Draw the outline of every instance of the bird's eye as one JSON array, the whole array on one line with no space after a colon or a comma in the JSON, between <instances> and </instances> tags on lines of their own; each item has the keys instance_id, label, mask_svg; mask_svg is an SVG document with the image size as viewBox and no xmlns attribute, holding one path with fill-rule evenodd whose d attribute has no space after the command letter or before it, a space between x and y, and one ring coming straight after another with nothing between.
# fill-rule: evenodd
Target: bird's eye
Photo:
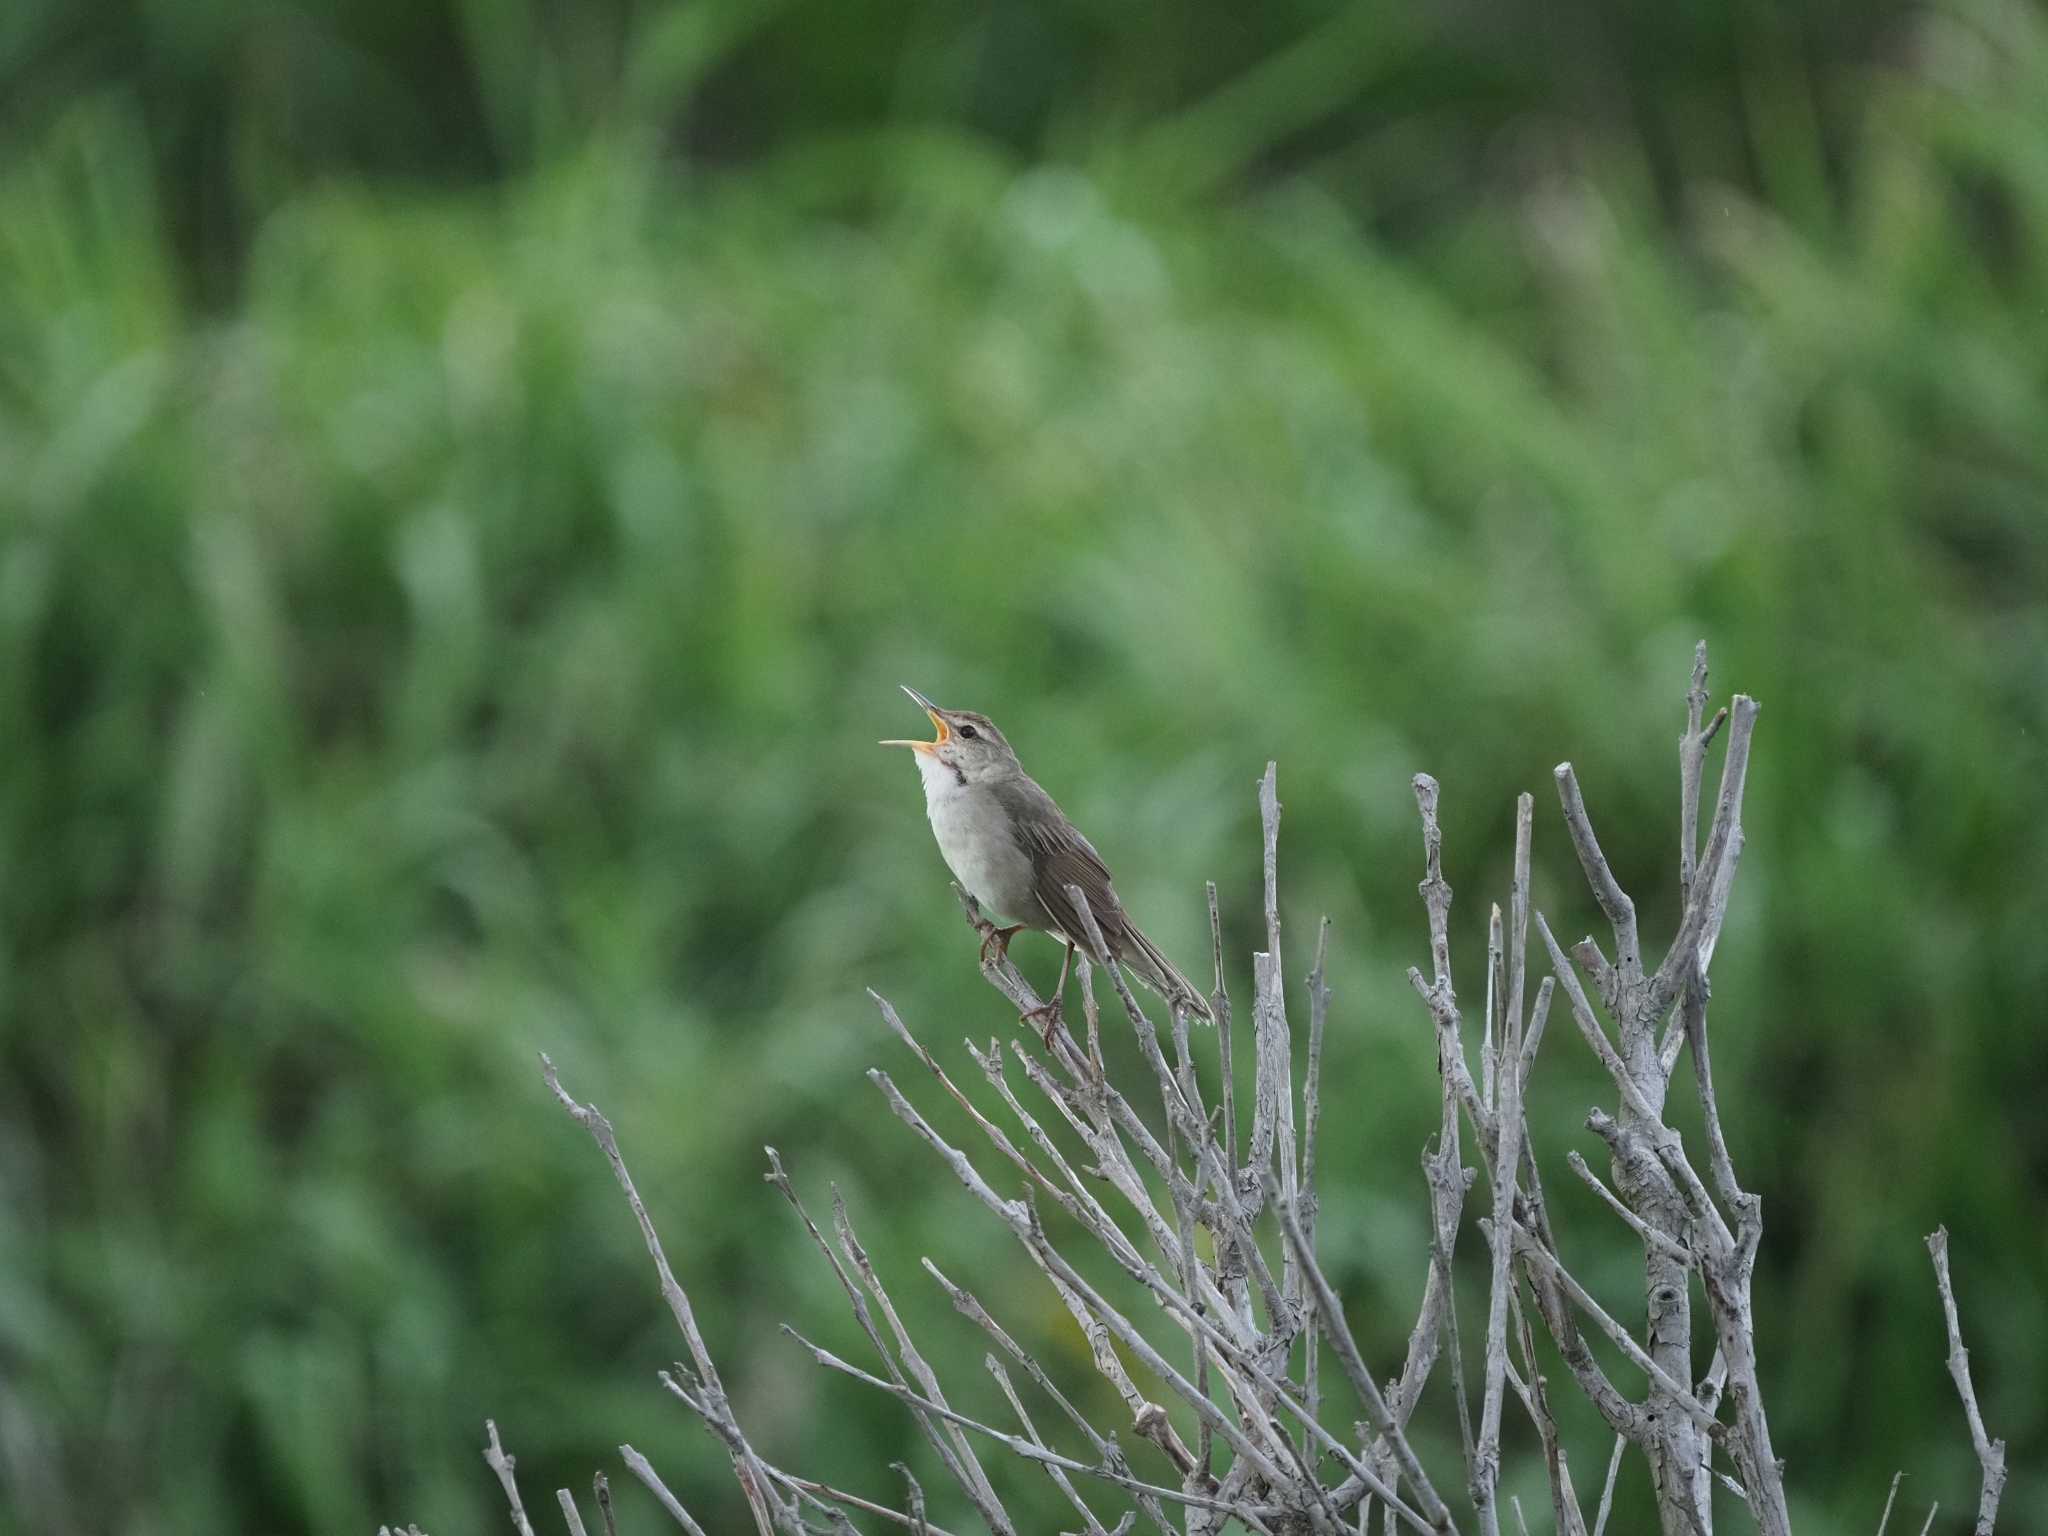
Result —
<instances>
[{"instance_id":1,"label":"bird's eye","mask_svg":"<svg viewBox=\"0 0 2048 1536\"><path fill-rule=\"evenodd\" d=\"M959 735L966 739L975 739L979 736L976 728L971 725L963 725L959 731Z\"/></svg>"}]
</instances>

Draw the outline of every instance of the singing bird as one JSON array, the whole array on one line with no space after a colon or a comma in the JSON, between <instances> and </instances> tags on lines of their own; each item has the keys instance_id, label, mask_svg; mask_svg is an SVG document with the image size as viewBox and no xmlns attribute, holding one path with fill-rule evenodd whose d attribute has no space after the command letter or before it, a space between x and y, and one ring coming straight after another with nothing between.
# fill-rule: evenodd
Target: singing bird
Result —
<instances>
[{"instance_id":1,"label":"singing bird","mask_svg":"<svg viewBox=\"0 0 2048 1536\"><path fill-rule=\"evenodd\" d=\"M1209 1008L1197 991L1133 922L1114 891L1110 872L1091 843L1070 822L1049 794L1023 770L1016 753L986 715L971 711L942 709L907 684L902 691L927 712L936 729L936 740L883 741L880 745L909 747L916 755L933 833L947 866L986 912L1012 919L1010 926L994 928L986 942L1005 954L1011 937L1025 928L1047 932L1066 948L1053 1000L1026 1017L1044 1014L1047 1045L1060 1019L1061 999L1075 947L1088 943L1068 886L1081 890L1112 957L1130 974L1194 1017L1209 1019Z\"/></svg>"}]
</instances>

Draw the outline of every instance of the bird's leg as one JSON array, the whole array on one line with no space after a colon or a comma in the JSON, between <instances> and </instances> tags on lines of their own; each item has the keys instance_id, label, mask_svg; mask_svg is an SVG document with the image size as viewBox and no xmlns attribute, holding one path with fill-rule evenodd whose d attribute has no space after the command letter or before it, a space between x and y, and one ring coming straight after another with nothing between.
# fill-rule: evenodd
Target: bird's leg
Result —
<instances>
[{"instance_id":1,"label":"bird's leg","mask_svg":"<svg viewBox=\"0 0 2048 1536\"><path fill-rule=\"evenodd\" d=\"M1021 1015L1019 1021L1035 1023L1043 1017L1044 1044L1048 1051L1053 1050L1053 1035L1062 1022L1062 998L1074 951L1070 943L1065 949L1061 971L1052 997L1049 1002Z\"/></svg>"},{"instance_id":2,"label":"bird's leg","mask_svg":"<svg viewBox=\"0 0 2048 1536\"><path fill-rule=\"evenodd\" d=\"M992 964L990 956L992 947L995 955L995 963L1000 964L1007 956L1007 949L1010 941L1025 925L1021 923L1005 928L989 924L983 936L980 959L982 966Z\"/></svg>"}]
</instances>

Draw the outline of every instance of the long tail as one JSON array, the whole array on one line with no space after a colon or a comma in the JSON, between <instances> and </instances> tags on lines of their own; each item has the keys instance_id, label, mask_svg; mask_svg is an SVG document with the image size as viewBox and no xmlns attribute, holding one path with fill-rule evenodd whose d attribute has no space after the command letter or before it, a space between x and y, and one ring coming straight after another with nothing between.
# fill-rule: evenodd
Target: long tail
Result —
<instances>
[{"instance_id":1,"label":"long tail","mask_svg":"<svg viewBox=\"0 0 2048 1536\"><path fill-rule=\"evenodd\" d=\"M1126 918L1116 934L1106 934L1119 961L1132 974L1172 1004L1182 1005L1191 1016L1211 1022L1210 1008L1202 995L1150 940Z\"/></svg>"}]
</instances>

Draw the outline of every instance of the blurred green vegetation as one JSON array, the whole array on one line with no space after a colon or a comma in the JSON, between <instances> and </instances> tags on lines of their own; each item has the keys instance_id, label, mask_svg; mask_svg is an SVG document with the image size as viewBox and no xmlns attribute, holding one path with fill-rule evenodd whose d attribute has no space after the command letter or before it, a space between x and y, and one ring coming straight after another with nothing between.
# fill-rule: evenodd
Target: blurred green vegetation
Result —
<instances>
[{"instance_id":1,"label":"blurred green vegetation","mask_svg":"<svg viewBox=\"0 0 2048 1536\"><path fill-rule=\"evenodd\" d=\"M1303 974L1318 912L1336 918L1324 1246L1377 1360L1394 1360L1418 1293L1433 1053L1403 969L1424 955L1411 773L1439 775L1468 992L1519 789L1538 791L1537 901L1562 931L1595 926L1546 779L1569 756L1652 935L1674 920L1675 742L1693 640L1710 638L1716 683L1763 699L1739 898L1717 961L1717 1050L1740 1165L1767 1202L1760 1308L1778 1442L1812 1528L1868 1527L1898 1466L1916 1499L1971 1504L1976 1475L1948 1385L1922 1233L1947 1221L1987 1418L2013 1445L2012 1525L2048 1504L2048 1117L2048 429L2048 24L2028 6L1535 8L1405 19L1362 7L1043 8L780 5L139 6L30 0L0 37L0 1532L487 1530L503 1517L476 1450L492 1414L536 1502L635 1442L718 1530L740 1519L719 1455L652 1383L677 1350L635 1233L594 1149L543 1097L537 1049L612 1116L750 1425L802 1468L882 1496L914 1437L893 1410L816 1378L774 1325L847 1339L836 1289L759 1173L773 1143L816 1210L833 1182L966 1403L982 1345L915 1270L927 1252L1089 1390L1081 1342L859 1077L873 1063L916 1082L861 991L873 985L936 1047L1013 1028L978 976L906 763L870 745L916 725L896 682L991 713L1106 854L1149 931L1198 969L1204 878L1220 881L1240 991L1256 930L1255 777L1280 760L1289 975ZM1597 1087L1563 1036L1548 1054L1536 1132L1560 1155ZM1631 1264L1611 1220L1566 1204L1586 1277L1622 1306Z\"/></svg>"}]
</instances>

